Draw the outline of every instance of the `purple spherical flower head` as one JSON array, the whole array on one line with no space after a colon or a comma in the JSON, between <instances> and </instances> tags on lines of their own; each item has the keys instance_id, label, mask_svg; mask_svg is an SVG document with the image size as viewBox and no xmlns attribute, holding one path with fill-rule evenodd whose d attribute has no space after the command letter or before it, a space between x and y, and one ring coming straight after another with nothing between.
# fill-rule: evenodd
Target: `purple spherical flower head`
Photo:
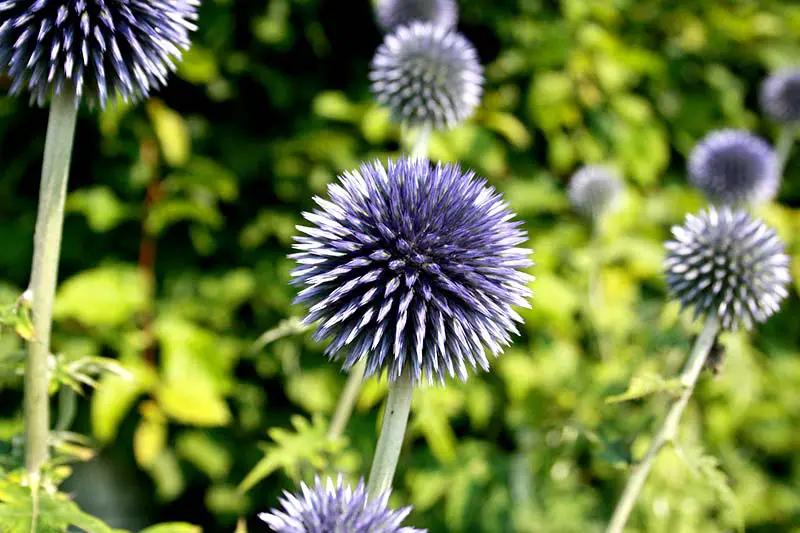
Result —
<instances>
[{"instance_id":1,"label":"purple spherical flower head","mask_svg":"<svg viewBox=\"0 0 800 533\"><path fill-rule=\"evenodd\" d=\"M781 69L767 77L762 86L760 96L762 108L773 119L782 123L800 123L800 67Z\"/></svg>"},{"instance_id":2,"label":"purple spherical flower head","mask_svg":"<svg viewBox=\"0 0 800 533\"><path fill-rule=\"evenodd\" d=\"M387 372L390 382L406 372L415 384L423 374L432 382L435 377L443 384L447 375L467 380L467 367L488 369L485 347L497 356L517 332L514 322L522 322L512 306L529 307L531 276L520 270L530 266L530 249L518 248L528 237L500 195L484 181L452 164L432 166L428 160L403 158L384 167L380 162L362 165L360 171L345 172L338 183L329 185L330 200L314 198L319 208L303 215L313 226L297 228L306 235L297 237L293 256L300 265L292 272L295 284L305 286L295 301L311 305L305 323L320 321L315 339L331 338L326 354L333 359L343 358L348 369L359 360L366 359L366 376Z\"/></svg>"},{"instance_id":3,"label":"purple spherical flower head","mask_svg":"<svg viewBox=\"0 0 800 533\"><path fill-rule=\"evenodd\" d=\"M406 122L412 126L429 125L436 129L452 128L472 115L482 96L483 72L476 50L466 38L451 29L428 22L413 22L408 25L399 27L385 38L372 60L370 76L372 92L379 103L389 108L395 121Z\"/></svg>"},{"instance_id":4,"label":"purple spherical flower head","mask_svg":"<svg viewBox=\"0 0 800 533\"><path fill-rule=\"evenodd\" d=\"M399 26L406 25L414 21L431 22L446 28L452 28L456 26L458 18L458 9L456 0L380 0L375 9L377 21L385 32L390 32Z\"/></svg>"},{"instance_id":5,"label":"purple spherical flower head","mask_svg":"<svg viewBox=\"0 0 800 533\"><path fill-rule=\"evenodd\" d=\"M614 209L620 198L623 188L622 180L618 173L611 168L603 165L587 165L576 172L570 179L568 195L573 208L582 215L588 218L596 218Z\"/></svg>"},{"instance_id":6,"label":"purple spherical flower head","mask_svg":"<svg viewBox=\"0 0 800 533\"><path fill-rule=\"evenodd\" d=\"M402 522L407 518L411 511L411 506L394 511L388 507L389 491L374 499L369 500L362 479L354 490L344 483L340 474L335 485L329 477L324 484L320 478L316 477L313 489L302 482L300 494L291 494L284 491L284 497L279 500L283 509L259 514L260 518L269 525L272 530L278 533L423 533L427 531L402 526Z\"/></svg>"},{"instance_id":7,"label":"purple spherical flower head","mask_svg":"<svg viewBox=\"0 0 800 533\"><path fill-rule=\"evenodd\" d=\"M0 72L6 73L12 80L11 93L31 92L31 100L43 105L51 95L69 90L75 93L76 104L84 97L92 104L99 103L102 107L110 99L119 95L126 101L134 101L147 96L150 90L166 83L168 72L175 69L175 62L190 45L189 32L195 29L193 22L197 17L198 0L0 0Z\"/></svg>"},{"instance_id":8,"label":"purple spherical flower head","mask_svg":"<svg viewBox=\"0 0 800 533\"><path fill-rule=\"evenodd\" d=\"M690 155L688 169L691 182L704 193L712 203L723 205L733 205L754 204L772 199L777 193L780 185L779 166L776 156L770 145L760 138L748 132L740 130L725 129L710 133L696 146Z\"/></svg>"},{"instance_id":9,"label":"purple spherical flower head","mask_svg":"<svg viewBox=\"0 0 800 533\"><path fill-rule=\"evenodd\" d=\"M666 281L671 293L678 299L683 307L695 307L695 317L714 312L725 330L737 330L741 325L750 330L755 322L764 322L779 309L781 301L789 295L786 286L791 280L789 270L789 257L784 253L785 245L773 230L744 211L734 211L727 207L711 208L696 215L688 215L683 226L677 226L672 229L674 240L667 242Z\"/></svg>"}]
</instances>

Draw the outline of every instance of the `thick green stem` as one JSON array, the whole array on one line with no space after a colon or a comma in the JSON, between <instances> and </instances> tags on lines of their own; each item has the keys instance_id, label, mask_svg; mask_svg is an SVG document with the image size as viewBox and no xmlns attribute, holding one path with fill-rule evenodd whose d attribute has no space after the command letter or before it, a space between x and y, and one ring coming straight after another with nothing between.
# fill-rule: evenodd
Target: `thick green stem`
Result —
<instances>
[{"instance_id":1,"label":"thick green stem","mask_svg":"<svg viewBox=\"0 0 800 533\"><path fill-rule=\"evenodd\" d=\"M693 393L695 386L719 331L719 323L716 316L710 315L707 319L703 330L697 340L680 376L680 382L683 389L679 397L672 401L666 417L645 456L642 460L634 469L628 481L605 533L622 533L645 482L659 452L667 443L674 441L681 417Z\"/></svg>"},{"instance_id":2,"label":"thick green stem","mask_svg":"<svg viewBox=\"0 0 800 533\"><path fill-rule=\"evenodd\" d=\"M428 154L428 147L432 131L432 127L430 123L425 123L418 129L411 152L411 157L416 158L426 158Z\"/></svg>"},{"instance_id":3,"label":"thick green stem","mask_svg":"<svg viewBox=\"0 0 800 533\"><path fill-rule=\"evenodd\" d=\"M603 307L603 297L601 273L602 265L602 245L601 240L602 230L601 219L598 218L593 221L591 241L589 246L590 252L590 259L588 287L588 300L590 321L593 328L599 356L602 361L608 358L608 348L598 320L597 315Z\"/></svg>"},{"instance_id":4,"label":"thick green stem","mask_svg":"<svg viewBox=\"0 0 800 533\"><path fill-rule=\"evenodd\" d=\"M361 389L366 365L366 361L362 360L351 368L346 384L338 403L331 422L328 433L328 441L336 441L343 434L348 423Z\"/></svg>"},{"instance_id":5,"label":"thick green stem","mask_svg":"<svg viewBox=\"0 0 800 533\"><path fill-rule=\"evenodd\" d=\"M779 173L782 176L789 158L791 151L797 135L800 130L800 125L792 124L782 126L776 145L775 150L778 163Z\"/></svg>"},{"instance_id":6,"label":"thick green stem","mask_svg":"<svg viewBox=\"0 0 800 533\"><path fill-rule=\"evenodd\" d=\"M49 419L49 397L48 393L50 370L48 365L53 304L57 279L66 192L76 122L77 108L73 94L69 90L53 97L51 105L44 153L37 218L35 229L33 262L29 289L32 294L32 309L35 337L29 344L29 355L25 370L25 389L24 393L26 450L25 465L33 487L38 488L42 468L48 457Z\"/></svg>"},{"instance_id":7,"label":"thick green stem","mask_svg":"<svg viewBox=\"0 0 800 533\"><path fill-rule=\"evenodd\" d=\"M367 492L370 498L376 498L391 488L405 433L410 411L412 396L414 388L407 373L403 373L390 387L380 434L377 445L367 486Z\"/></svg>"}]
</instances>

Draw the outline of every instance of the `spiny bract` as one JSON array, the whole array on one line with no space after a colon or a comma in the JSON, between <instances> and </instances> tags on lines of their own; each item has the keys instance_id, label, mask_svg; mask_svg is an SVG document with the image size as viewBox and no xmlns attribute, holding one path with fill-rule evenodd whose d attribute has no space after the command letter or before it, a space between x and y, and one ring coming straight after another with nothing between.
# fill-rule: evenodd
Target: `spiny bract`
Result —
<instances>
[{"instance_id":1,"label":"spiny bract","mask_svg":"<svg viewBox=\"0 0 800 533\"><path fill-rule=\"evenodd\" d=\"M596 218L613 209L619 201L623 188L621 177L612 168L601 165L587 165L576 172L570 180L568 194L571 203L574 209L582 215L589 218Z\"/></svg>"},{"instance_id":2,"label":"spiny bract","mask_svg":"<svg viewBox=\"0 0 800 533\"><path fill-rule=\"evenodd\" d=\"M378 22L384 31L388 32L393 31L396 27L408 24L415 21L430 22L448 28L452 28L456 26L458 18L458 8L455 0L380 0L375 9Z\"/></svg>"},{"instance_id":3,"label":"spiny bract","mask_svg":"<svg viewBox=\"0 0 800 533\"><path fill-rule=\"evenodd\" d=\"M767 114L776 121L783 123L795 123L800 122L800 66L793 68L788 68L780 70L767 77L762 86L760 97L762 107Z\"/></svg>"},{"instance_id":4,"label":"spiny bract","mask_svg":"<svg viewBox=\"0 0 800 533\"><path fill-rule=\"evenodd\" d=\"M12 80L11 93L31 92L31 100L43 105L52 94L60 94L66 90L74 91L76 105L84 95L91 104L98 103L102 106L117 94L127 101L134 101L147 96L150 90L166 83L168 72L175 69L175 62L190 45L189 32L195 28L198 0L0 0L0 72L7 73Z\"/></svg>"},{"instance_id":5,"label":"spiny bract","mask_svg":"<svg viewBox=\"0 0 800 533\"><path fill-rule=\"evenodd\" d=\"M282 510L274 509L267 513L262 513L258 515L274 531L280 533L423 533L427 531L402 526L402 522L407 518L411 511L411 506L394 511L388 507L389 492L385 493L380 497L369 500L362 479L354 490L344 483L340 474L335 485L329 477L324 484L319 477L315 477L315 484L312 488L301 482L301 493L295 495L284 491L284 497L279 499Z\"/></svg>"},{"instance_id":6,"label":"spiny bract","mask_svg":"<svg viewBox=\"0 0 800 533\"><path fill-rule=\"evenodd\" d=\"M741 325L750 330L755 322L764 322L779 309L781 301L788 296L786 285L790 282L789 259L784 252L785 246L773 230L760 220L751 218L745 211L734 211L727 207L711 208L696 215L688 215L683 226L677 226L672 229L674 240L667 242L666 281L671 293L678 298L683 307L695 307L695 317L714 312L725 330L737 330Z\"/></svg>"},{"instance_id":7,"label":"spiny bract","mask_svg":"<svg viewBox=\"0 0 800 533\"><path fill-rule=\"evenodd\" d=\"M463 173L458 166L438 164L435 168L426 159L401 159L385 167L379 162L362 165L360 171L347 172L328 188L330 200L314 198L319 208L303 215L314 226L297 228L306 235L297 237L293 257L299 263L293 283L305 286L295 301L311 305L305 323L320 321L315 339L332 338L325 354L334 359L343 358L346 370L361 359L366 359L366 376L387 372L389 381L394 381L405 371L415 384L423 374L442 383L447 375L467 380L467 367L489 369L484 345L496 356L508 345L521 318L511 306L529 307L531 276L520 270L533 264L529 258L531 250L517 247L528 238L502 197L472 172Z\"/></svg>"},{"instance_id":8,"label":"spiny bract","mask_svg":"<svg viewBox=\"0 0 800 533\"><path fill-rule=\"evenodd\" d=\"M738 205L753 204L772 199L777 194L780 183L779 168L776 156L770 145L760 138L746 131L727 129L709 133L693 150L689 159L689 173L691 182L705 194L711 203L723 205Z\"/></svg>"},{"instance_id":9,"label":"spiny bract","mask_svg":"<svg viewBox=\"0 0 800 533\"><path fill-rule=\"evenodd\" d=\"M451 128L469 117L480 102L483 80L482 68L476 51L470 42L459 33L434 23L413 22L408 25L400 27L386 37L372 61L370 76L372 91L377 101L391 110L394 120L412 125L429 125L436 129Z\"/></svg>"}]
</instances>

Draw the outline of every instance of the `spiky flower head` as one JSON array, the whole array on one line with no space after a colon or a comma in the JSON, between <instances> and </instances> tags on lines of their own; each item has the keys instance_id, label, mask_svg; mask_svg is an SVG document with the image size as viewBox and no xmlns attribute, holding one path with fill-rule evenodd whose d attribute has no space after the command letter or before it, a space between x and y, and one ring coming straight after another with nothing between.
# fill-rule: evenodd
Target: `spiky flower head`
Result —
<instances>
[{"instance_id":1,"label":"spiky flower head","mask_svg":"<svg viewBox=\"0 0 800 533\"><path fill-rule=\"evenodd\" d=\"M704 193L712 203L723 205L735 205L754 204L769 200L777 194L780 185L779 166L776 156L769 144L762 139L746 131L729 129L723 129L709 134L696 146L690 155L688 169L691 182Z\"/></svg>"},{"instance_id":2,"label":"spiky flower head","mask_svg":"<svg viewBox=\"0 0 800 533\"><path fill-rule=\"evenodd\" d=\"M83 95L90 103L103 105L118 94L126 101L134 101L147 96L150 90L166 83L168 72L175 69L175 62L190 45L189 32L195 29L193 22L197 17L198 0L0 0L0 70L12 79L11 92L15 94L28 90L32 100L42 106L50 96L67 91L74 92L76 105Z\"/></svg>"},{"instance_id":3,"label":"spiky flower head","mask_svg":"<svg viewBox=\"0 0 800 533\"><path fill-rule=\"evenodd\" d=\"M375 10L378 23L385 32L389 32L402 25L406 25L414 21L429 22L448 28L455 28L458 18L458 8L455 0L380 0Z\"/></svg>"},{"instance_id":4,"label":"spiky flower head","mask_svg":"<svg viewBox=\"0 0 800 533\"><path fill-rule=\"evenodd\" d=\"M800 123L800 65L799 67L782 69L767 77L762 86L760 95L762 107L767 114L776 121L783 123Z\"/></svg>"},{"instance_id":5,"label":"spiky flower head","mask_svg":"<svg viewBox=\"0 0 800 533\"><path fill-rule=\"evenodd\" d=\"M283 510L275 509L268 513L262 513L258 516L275 532L282 533L420 533L427 531L401 526L412 510L410 506L395 511L388 507L389 491L377 498L369 500L362 479L354 490L344 483L341 474L335 483L329 478L324 482L316 476L313 489L302 482L300 494L292 494L284 491L284 497L279 499Z\"/></svg>"},{"instance_id":6,"label":"spiky flower head","mask_svg":"<svg viewBox=\"0 0 800 533\"><path fill-rule=\"evenodd\" d=\"M447 375L467 380L467 367L489 369L484 346L496 356L508 345L521 318L511 306L529 307L531 276L520 270L531 265L530 250L518 247L528 237L500 195L471 171L463 173L457 165L433 165L425 159L401 159L385 167L379 162L363 164L358 171L347 172L328 188L329 200L314 198L319 208L303 215L313 226L297 228L306 235L297 237L293 256L300 265L292 272L294 284L305 286L295 301L311 305L305 323L320 321L315 339L331 338L325 353L332 359L343 358L346 370L362 359L366 359L366 376L387 372L390 382L404 373L416 384L423 375L443 383Z\"/></svg>"},{"instance_id":7,"label":"spiky flower head","mask_svg":"<svg viewBox=\"0 0 800 533\"><path fill-rule=\"evenodd\" d=\"M746 211L735 211L728 207L711 208L696 215L688 215L683 226L676 226L671 230L675 240L667 242L666 279L670 291L685 308L694 306L695 318L703 314L715 313L724 329L735 330L742 326L750 330L755 322L764 322L779 309L781 301L788 295L786 284L790 283L789 258L784 252L785 246L773 230L760 220L752 218Z\"/></svg>"},{"instance_id":8,"label":"spiky flower head","mask_svg":"<svg viewBox=\"0 0 800 533\"><path fill-rule=\"evenodd\" d=\"M580 169L571 177L568 188L568 197L574 209L582 215L588 218L597 218L612 210L617 206L623 190L623 182L618 173L610 167L603 165L587 165Z\"/></svg>"},{"instance_id":9,"label":"spiky flower head","mask_svg":"<svg viewBox=\"0 0 800 533\"><path fill-rule=\"evenodd\" d=\"M394 120L414 126L429 125L436 129L451 128L470 117L481 99L483 79L482 68L475 48L465 37L449 28L434 23L417 21L395 29L393 33L387 35L372 60L370 76L372 91L377 101L391 110Z\"/></svg>"}]
</instances>

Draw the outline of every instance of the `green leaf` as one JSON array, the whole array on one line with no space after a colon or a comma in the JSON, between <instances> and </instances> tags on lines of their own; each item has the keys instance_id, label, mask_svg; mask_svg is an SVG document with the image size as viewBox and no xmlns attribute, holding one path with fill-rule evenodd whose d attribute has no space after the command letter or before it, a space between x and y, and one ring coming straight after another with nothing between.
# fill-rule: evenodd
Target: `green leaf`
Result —
<instances>
[{"instance_id":1,"label":"green leaf","mask_svg":"<svg viewBox=\"0 0 800 533\"><path fill-rule=\"evenodd\" d=\"M202 527L183 522L172 522L170 523L164 523L148 527L140 531L140 533L202 533Z\"/></svg>"},{"instance_id":2,"label":"green leaf","mask_svg":"<svg viewBox=\"0 0 800 533\"><path fill-rule=\"evenodd\" d=\"M316 471L323 470L327 464L327 457L341 448L342 442L331 442L327 437L327 424L322 417L316 416L311 421L299 416L293 416L291 420L293 431L280 428L272 428L268 433L274 443L261 445L265 455L251 470L239 485L238 490L244 493L281 468L293 480L299 480L301 466L309 465Z\"/></svg>"},{"instance_id":3,"label":"green leaf","mask_svg":"<svg viewBox=\"0 0 800 533\"><path fill-rule=\"evenodd\" d=\"M127 379L117 375L109 374L101 377L95 390L91 396L90 413L90 418L94 436L103 444L109 444L115 439L119 425L136 401L139 396L152 389L156 382L157 376L151 367L143 364L133 365L129 364L125 367L131 374L133 379Z\"/></svg>"},{"instance_id":4,"label":"green leaf","mask_svg":"<svg viewBox=\"0 0 800 533\"><path fill-rule=\"evenodd\" d=\"M197 43L193 43L192 47L184 53L178 68L178 75L182 78L194 84L206 84L211 82L217 78L219 74L217 60L217 56L210 50Z\"/></svg>"},{"instance_id":5,"label":"green leaf","mask_svg":"<svg viewBox=\"0 0 800 533\"><path fill-rule=\"evenodd\" d=\"M157 458L162 454L166 447L168 434L167 422L163 414L153 401L144 402L141 408L142 416L134 433L133 442L134 457L139 465L145 468L151 467Z\"/></svg>"},{"instance_id":6,"label":"green leaf","mask_svg":"<svg viewBox=\"0 0 800 533\"><path fill-rule=\"evenodd\" d=\"M681 390L682 386L679 378L665 379L659 375L647 372L634 376L631 380L626 391L620 394L607 397L605 401L608 404L618 403L638 399L659 392L677 393Z\"/></svg>"},{"instance_id":7,"label":"green leaf","mask_svg":"<svg viewBox=\"0 0 800 533\"><path fill-rule=\"evenodd\" d=\"M103 233L115 228L124 221L130 219L133 215L132 210L118 199L110 187L102 185L79 189L71 193L67 199L66 208L68 212L77 213L85 216L89 226L94 232Z\"/></svg>"},{"instance_id":8,"label":"green leaf","mask_svg":"<svg viewBox=\"0 0 800 533\"><path fill-rule=\"evenodd\" d=\"M57 320L74 320L88 327L110 327L127 325L138 314L147 310L149 306L147 283L136 266L122 264L110 264L83 271L64 282L58 292L55 303L54 316Z\"/></svg>"},{"instance_id":9,"label":"green leaf","mask_svg":"<svg viewBox=\"0 0 800 533\"><path fill-rule=\"evenodd\" d=\"M65 531L71 526L79 528L87 533L114 533L114 530L98 519L85 513L66 495L59 493L51 493L43 490L38 493L39 517L37 531L54 533ZM30 533L33 508L32 495L29 488L18 485L7 480L1 480L0 485L0 530L4 533Z\"/></svg>"},{"instance_id":10,"label":"green leaf","mask_svg":"<svg viewBox=\"0 0 800 533\"><path fill-rule=\"evenodd\" d=\"M181 115L168 107L161 101L157 99L151 99L147 101L146 109L151 120L165 160L169 165L176 167L185 164L189 159L191 148L191 141L188 129Z\"/></svg>"},{"instance_id":11,"label":"green leaf","mask_svg":"<svg viewBox=\"0 0 800 533\"><path fill-rule=\"evenodd\" d=\"M187 460L213 480L220 480L228 474L233 463L233 458L230 452L223 446L217 442L208 434L198 431L183 431L177 438L175 446L178 455Z\"/></svg>"}]
</instances>

